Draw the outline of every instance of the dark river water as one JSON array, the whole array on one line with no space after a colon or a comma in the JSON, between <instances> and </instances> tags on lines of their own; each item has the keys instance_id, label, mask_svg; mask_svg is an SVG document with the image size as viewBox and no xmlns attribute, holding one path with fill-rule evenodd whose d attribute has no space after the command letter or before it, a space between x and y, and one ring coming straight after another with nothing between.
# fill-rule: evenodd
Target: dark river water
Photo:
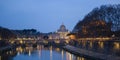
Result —
<instances>
[{"instance_id":1,"label":"dark river water","mask_svg":"<svg viewBox=\"0 0 120 60\"><path fill-rule=\"evenodd\" d=\"M37 46L36 48L30 47L24 47L26 48L19 47L14 50L6 52L7 53L0 54L0 60L94 60L90 58L84 56L84 58L82 55L80 56L75 55L68 52L62 49L56 47L56 48L52 46L46 47L45 47L42 45L37 45ZM108 41L80 41L70 45L73 45L79 48L87 50L96 52L101 53L108 55L119 56L120 58L120 41L115 41L117 40L113 41L115 40L112 40ZM96 60L98 60L97 58Z\"/></svg>"},{"instance_id":2,"label":"dark river water","mask_svg":"<svg viewBox=\"0 0 120 60\"><path fill-rule=\"evenodd\" d=\"M17 50L9 51L5 53L0 56L0 60L90 60L90 59L79 56L77 56L68 52L63 50L59 48L55 48L51 46L49 47L45 47L41 45L38 45L37 48L29 47L24 47L26 48L19 47L15 49Z\"/></svg>"}]
</instances>

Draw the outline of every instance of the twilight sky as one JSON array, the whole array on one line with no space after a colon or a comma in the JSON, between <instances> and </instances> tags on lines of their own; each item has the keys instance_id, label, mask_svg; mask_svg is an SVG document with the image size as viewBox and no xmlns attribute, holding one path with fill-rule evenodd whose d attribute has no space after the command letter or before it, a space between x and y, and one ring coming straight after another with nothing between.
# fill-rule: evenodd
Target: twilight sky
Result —
<instances>
[{"instance_id":1,"label":"twilight sky","mask_svg":"<svg viewBox=\"0 0 120 60\"><path fill-rule=\"evenodd\" d=\"M98 7L102 5L111 4L120 4L120 0L0 0L0 26L5 27L11 29L29 29L33 28L36 29L41 32L52 32L57 30L62 23L64 23L68 30L69 29L71 31L78 21L83 19L86 14L90 12L93 8Z\"/></svg>"}]
</instances>

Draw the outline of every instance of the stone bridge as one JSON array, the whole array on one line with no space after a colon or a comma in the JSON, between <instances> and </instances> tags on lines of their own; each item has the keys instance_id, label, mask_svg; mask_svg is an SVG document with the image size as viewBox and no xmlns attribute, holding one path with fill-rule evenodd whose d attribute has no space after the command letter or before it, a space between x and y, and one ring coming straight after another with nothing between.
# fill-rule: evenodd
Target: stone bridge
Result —
<instances>
[{"instance_id":1,"label":"stone bridge","mask_svg":"<svg viewBox=\"0 0 120 60\"><path fill-rule=\"evenodd\" d=\"M37 43L47 43L51 42L58 43L69 43L70 41L71 40L63 39L48 39L44 40L46 39L43 39L39 40L9 40L10 43L19 43L24 44L28 43L32 44Z\"/></svg>"}]
</instances>

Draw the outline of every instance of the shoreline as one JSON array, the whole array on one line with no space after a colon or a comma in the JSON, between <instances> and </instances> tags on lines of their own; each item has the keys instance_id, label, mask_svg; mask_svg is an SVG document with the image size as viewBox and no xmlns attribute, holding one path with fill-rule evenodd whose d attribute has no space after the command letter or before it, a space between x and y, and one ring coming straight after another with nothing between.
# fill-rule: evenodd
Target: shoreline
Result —
<instances>
[{"instance_id":1,"label":"shoreline","mask_svg":"<svg viewBox=\"0 0 120 60\"><path fill-rule=\"evenodd\" d=\"M87 50L74 47L75 46L65 45L67 46L63 46L63 49L77 55L80 55L92 58L94 59L95 57L95 59L106 60L120 60L120 57L119 56L107 55L100 53L95 52Z\"/></svg>"}]
</instances>

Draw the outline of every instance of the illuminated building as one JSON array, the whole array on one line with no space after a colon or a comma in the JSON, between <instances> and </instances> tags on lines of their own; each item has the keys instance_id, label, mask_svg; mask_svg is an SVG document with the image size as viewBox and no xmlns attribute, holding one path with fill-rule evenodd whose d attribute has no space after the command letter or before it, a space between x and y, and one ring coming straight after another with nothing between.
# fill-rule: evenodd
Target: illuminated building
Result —
<instances>
[{"instance_id":1,"label":"illuminated building","mask_svg":"<svg viewBox=\"0 0 120 60\"><path fill-rule=\"evenodd\" d=\"M61 39L67 39L68 38L67 35L69 32L66 28L64 24L63 23L60 27L60 29L58 29L56 33L57 33L61 36L58 37Z\"/></svg>"},{"instance_id":2,"label":"illuminated building","mask_svg":"<svg viewBox=\"0 0 120 60\"><path fill-rule=\"evenodd\" d=\"M55 32L50 34L49 37L49 39L68 39L67 34L71 33L66 29L66 28L64 24L62 24L59 29Z\"/></svg>"}]
</instances>

